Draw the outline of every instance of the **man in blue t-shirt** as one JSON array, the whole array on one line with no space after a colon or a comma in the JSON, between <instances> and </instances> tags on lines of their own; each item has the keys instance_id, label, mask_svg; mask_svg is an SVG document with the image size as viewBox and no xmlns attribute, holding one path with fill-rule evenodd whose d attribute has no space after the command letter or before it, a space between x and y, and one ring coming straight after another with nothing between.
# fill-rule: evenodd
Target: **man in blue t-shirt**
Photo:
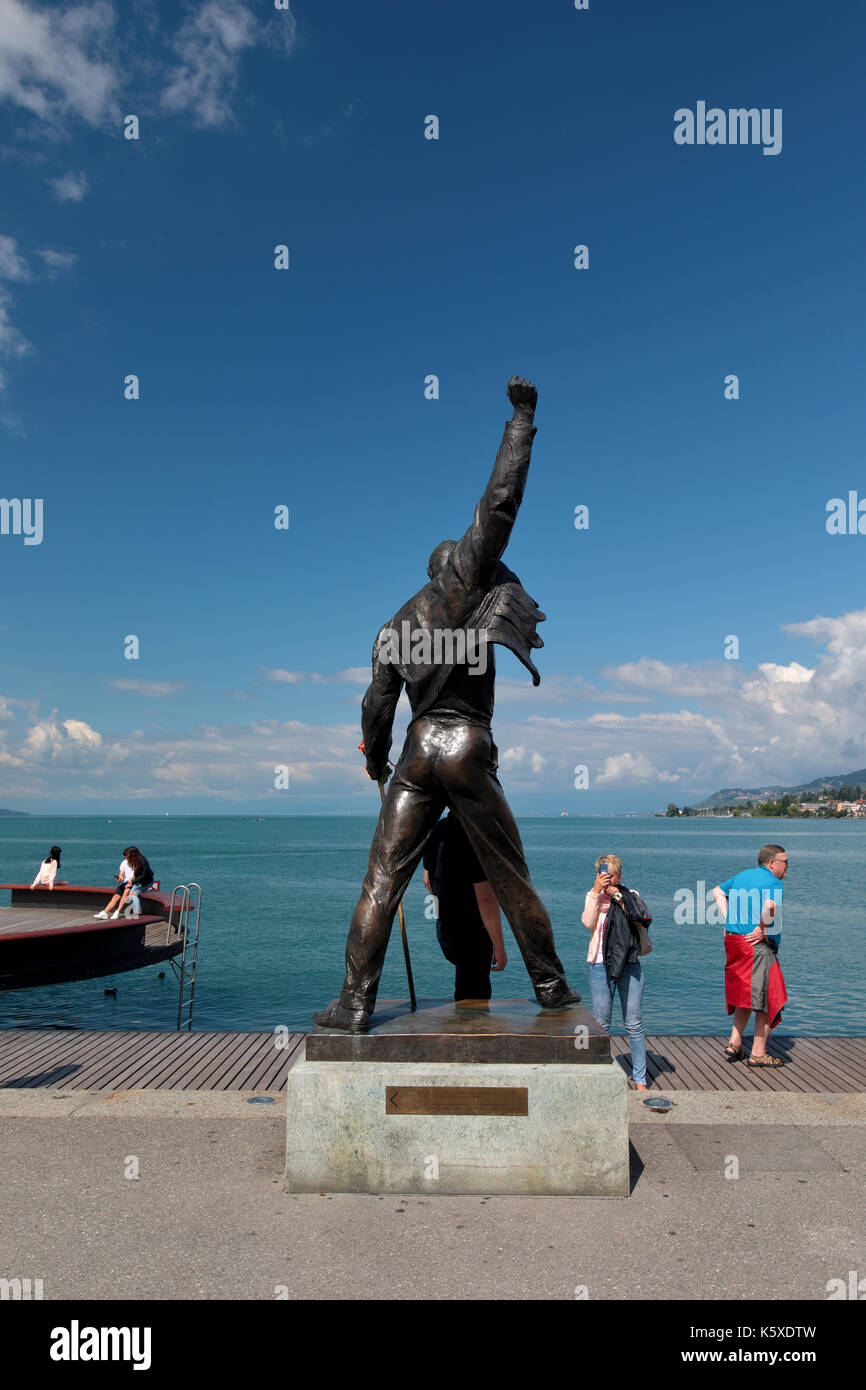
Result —
<instances>
[{"instance_id":1,"label":"man in blue t-shirt","mask_svg":"<svg viewBox=\"0 0 866 1390\"><path fill-rule=\"evenodd\" d=\"M713 895L725 926L726 935L737 935L754 947L754 961L750 985L752 1006L755 1011L755 1034L748 1064L755 1066L781 1066L782 1062L766 1052L773 1013L769 1007L770 973L779 949L781 930L782 882L788 870L788 857L782 846L772 844L761 847L758 857L758 867L740 872L714 889ZM752 1008L737 1005L733 1010L732 1033L725 1054L728 1061L742 1060L742 1036Z\"/></svg>"}]
</instances>

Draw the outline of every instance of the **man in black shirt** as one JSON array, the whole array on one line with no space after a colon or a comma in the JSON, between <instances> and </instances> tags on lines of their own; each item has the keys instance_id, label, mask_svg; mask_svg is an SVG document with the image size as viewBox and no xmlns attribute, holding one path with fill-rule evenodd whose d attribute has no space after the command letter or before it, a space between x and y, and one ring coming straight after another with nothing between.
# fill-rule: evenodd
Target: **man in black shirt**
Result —
<instances>
[{"instance_id":1,"label":"man in black shirt","mask_svg":"<svg viewBox=\"0 0 866 1390\"><path fill-rule=\"evenodd\" d=\"M454 815L450 813L437 824L428 841L424 854L424 882L436 901L437 938L445 956L455 967L454 1000L489 1000L492 993L489 971L504 969L507 959L503 938L499 906L492 889L460 823Z\"/></svg>"}]
</instances>

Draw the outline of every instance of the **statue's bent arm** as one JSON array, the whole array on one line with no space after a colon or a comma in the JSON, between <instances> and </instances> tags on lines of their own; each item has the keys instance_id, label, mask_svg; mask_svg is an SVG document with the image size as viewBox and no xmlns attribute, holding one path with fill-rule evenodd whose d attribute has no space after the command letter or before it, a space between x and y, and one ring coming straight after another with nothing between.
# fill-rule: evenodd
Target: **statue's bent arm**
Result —
<instances>
[{"instance_id":1,"label":"statue's bent arm","mask_svg":"<svg viewBox=\"0 0 866 1390\"><path fill-rule=\"evenodd\" d=\"M393 721L403 682L394 664L379 659L381 637L379 633L373 650L372 667L372 681L364 696L362 704L362 732L368 773L375 780L379 781L386 764L391 746Z\"/></svg>"}]
</instances>

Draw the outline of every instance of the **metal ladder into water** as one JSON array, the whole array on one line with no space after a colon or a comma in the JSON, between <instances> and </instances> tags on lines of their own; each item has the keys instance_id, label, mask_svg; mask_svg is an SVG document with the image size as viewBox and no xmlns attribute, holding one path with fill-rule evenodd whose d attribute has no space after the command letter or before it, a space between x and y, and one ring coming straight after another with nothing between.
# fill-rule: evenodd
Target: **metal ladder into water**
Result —
<instances>
[{"instance_id":1,"label":"metal ladder into water","mask_svg":"<svg viewBox=\"0 0 866 1390\"><path fill-rule=\"evenodd\" d=\"M185 1024L187 1031L191 1031L202 898L202 888L197 882L179 885L173 890L168 921L168 940L171 941L173 932L183 937L183 945L179 960L175 957L170 958L170 964L179 983L177 1030L181 1030L184 1025L183 1013L187 1010ZM175 922L175 908L178 916Z\"/></svg>"}]
</instances>

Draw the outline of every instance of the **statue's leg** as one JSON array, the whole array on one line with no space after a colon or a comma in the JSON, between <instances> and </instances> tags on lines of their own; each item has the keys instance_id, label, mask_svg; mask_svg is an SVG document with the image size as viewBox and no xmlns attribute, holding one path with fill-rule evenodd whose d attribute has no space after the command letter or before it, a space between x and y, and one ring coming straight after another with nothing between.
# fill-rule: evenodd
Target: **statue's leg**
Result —
<instances>
[{"instance_id":1,"label":"statue's leg","mask_svg":"<svg viewBox=\"0 0 866 1390\"><path fill-rule=\"evenodd\" d=\"M397 907L422 855L426 842L444 807L444 799L430 777L430 760L423 745L411 735L389 784L370 852L368 869L349 930L346 949L346 976L339 1002L363 1026L364 1020L373 1010L393 920Z\"/></svg>"},{"instance_id":2,"label":"statue's leg","mask_svg":"<svg viewBox=\"0 0 866 1390\"><path fill-rule=\"evenodd\" d=\"M569 988L555 946L549 916L531 881L517 825L496 774L495 746L489 732L474 726L458 755L439 771L447 788L447 799L462 824L514 934L539 1001L546 1008L579 1001L580 995Z\"/></svg>"}]
</instances>

